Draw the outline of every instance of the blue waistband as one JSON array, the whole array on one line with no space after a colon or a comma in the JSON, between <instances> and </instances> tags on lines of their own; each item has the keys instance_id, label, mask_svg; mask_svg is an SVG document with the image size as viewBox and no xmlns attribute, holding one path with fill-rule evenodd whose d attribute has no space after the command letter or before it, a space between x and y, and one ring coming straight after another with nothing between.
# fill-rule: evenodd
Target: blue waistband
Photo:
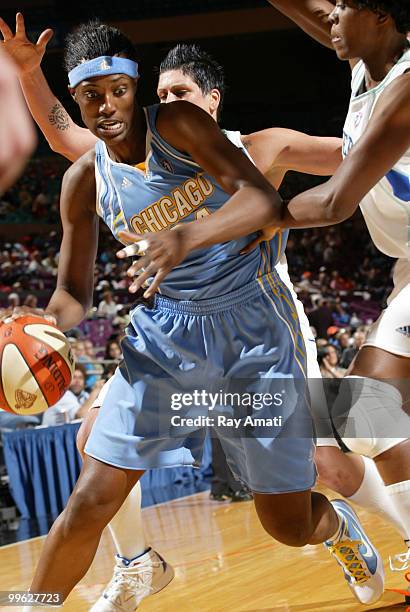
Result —
<instances>
[{"instance_id":1,"label":"blue waistband","mask_svg":"<svg viewBox=\"0 0 410 612\"><path fill-rule=\"evenodd\" d=\"M270 283L267 283L265 275L236 290L224 295L204 300L193 301L189 300L178 300L166 297L159 294L155 294L154 304L154 308L161 310L166 310L181 314L200 315L206 315L224 311L231 309L241 304L248 302L269 290L269 285L277 286L280 280L275 270L269 276Z\"/></svg>"}]
</instances>

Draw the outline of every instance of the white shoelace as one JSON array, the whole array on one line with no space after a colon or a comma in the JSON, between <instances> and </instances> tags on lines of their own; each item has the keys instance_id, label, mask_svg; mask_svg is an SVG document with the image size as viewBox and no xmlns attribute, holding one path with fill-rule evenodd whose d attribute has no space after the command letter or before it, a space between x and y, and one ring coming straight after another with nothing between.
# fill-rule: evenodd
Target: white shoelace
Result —
<instances>
[{"instance_id":1,"label":"white shoelace","mask_svg":"<svg viewBox=\"0 0 410 612\"><path fill-rule=\"evenodd\" d=\"M163 565L161 561L152 561L148 567L145 564L137 565L128 568L119 566L115 567L112 579L104 593L107 599L119 595L125 586L136 594L138 590L142 587L148 591L154 591L153 587L149 583L154 569L158 568Z\"/></svg>"},{"instance_id":2,"label":"white shoelace","mask_svg":"<svg viewBox=\"0 0 410 612\"><path fill-rule=\"evenodd\" d=\"M410 547L406 552L394 555L389 557L389 563L391 571L404 571L410 568Z\"/></svg>"}]
</instances>

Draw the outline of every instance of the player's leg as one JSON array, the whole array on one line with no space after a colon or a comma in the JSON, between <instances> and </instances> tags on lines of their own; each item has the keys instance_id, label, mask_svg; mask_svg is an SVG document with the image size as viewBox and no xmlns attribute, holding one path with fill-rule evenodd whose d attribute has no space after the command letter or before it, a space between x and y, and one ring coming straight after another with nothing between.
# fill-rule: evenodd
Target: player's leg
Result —
<instances>
[{"instance_id":1,"label":"player's leg","mask_svg":"<svg viewBox=\"0 0 410 612\"><path fill-rule=\"evenodd\" d=\"M109 531L113 540L116 551L112 578L99 598L89 612L107 612L134 609L146 596L156 593L167 585L172 579L174 575L173 569L157 552L147 545L144 530L141 506L141 485L138 481L127 496L119 509L108 524ZM109 387L106 383L92 407L87 414L79 430L77 437L77 447L84 459L84 449L92 428ZM143 565L145 572L145 582L135 581L136 569L140 571Z\"/></svg>"},{"instance_id":2,"label":"player's leg","mask_svg":"<svg viewBox=\"0 0 410 612\"><path fill-rule=\"evenodd\" d=\"M353 405L350 413L354 421L358 437L349 436L349 430L345 431L346 438L345 442L353 451L365 454L374 460L386 487L386 492L404 527L404 534L408 546L410 539L410 418L406 411L409 394L410 368L410 358L388 352L375 346L364 346L357 356L351 374L352 378L345 381L354 386L355 391L350 392L353 396Z\"/></svg>"},{"instance_id":3,"label":"player's leg","mask_svg":"<svg viewBox=\"0 0 410 612\"><path fill-rule=\"evenodd\" d=\"M141 509L141 487L139 481L132 490L108 525L116 549L117 555L126 561L128 566L130 561L147 552L149 548L147 545L144 533ZM96 402L87 414L79 430L77 437L77 447L84 460L84 449L93 425L98 414L99 409L106 394L98 396Z\"/></svg>"},{"instance_id":4,"label":"player's leg","mask_svg":"<svg viewBox=\"0 0 410 612\"><path fill-rule=\"evenodd\" d=\"M395 527L405 541L407 536L402 522L387 492L386 487L373 460L354 453L346 453L341 450L335 439L333 439L333 444L318 439L315 457L316 466L318 471L318 479L320 483L337 492L348 500L369 511L376 513Z\"/></svg>"},{"instance_id":5,"label":"player's leg","mask_svg":"<svg viewBox=\"0 0 410 612\"><path fill-rule=\"evenodd\" d=\"M350 587L360 602L369 603L377 600L383 592L383 567L381 559L352 510L344 500L331 503L320 493L310 493L316 479L314 460L313 428L305 377L306 365L306 353L293 303L288 292L273 273L259 281L263 294L256 294L237 311L232 312L224 329L224 336L229 341L232 328L233 341L227 344L234 355L225 350L225 359L233 363L226 373L232 397L250 395L255 399L249 408L242 404L237 410L228 405L226 411L241 419L242 429L225 427L225 421L218 418L218 425L215 429L222 443L231 469L254 493L257 511L262 524L270 535L284 544L295 546L324 542L342 566ZM240 343L240 354L236 353L239 339Z\"/></svg>"},{"instance_id":6,"label":"player's leg","mask_svg":"<svg viewBox=\"0 0 410 612\"><path fill-rule=\"evenodd\" d=\"M65 509L52 526L45 543L30 590L34 592L60 592L64 600L72 589L85 574L90 566L95 555L103 529L107 525L143 472L121 469L106 464L86 456L78 481Z\"/></svg>"}]
</instances>

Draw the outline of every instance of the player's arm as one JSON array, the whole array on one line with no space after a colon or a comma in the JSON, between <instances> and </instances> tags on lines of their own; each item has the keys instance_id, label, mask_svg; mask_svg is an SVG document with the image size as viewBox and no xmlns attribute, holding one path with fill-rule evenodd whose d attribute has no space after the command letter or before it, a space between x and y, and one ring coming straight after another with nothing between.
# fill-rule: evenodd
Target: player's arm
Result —
<instances>
[{"instance_id":1,"label":"player's arm","mask_svg":"<svg viewBox=\"0 0 410 612\"><path fill-rule=\"evenodd\" d=\"M332 178L324 184L298 195L289 202L282 222L284 227L301 227L324 226L344 221L352 215L364 197L380 179L386 175L410 147L410 73L397 78L380 97L366 131L344 160Z\"/></svg>"},{"instance_id":2,"label":"player's arm","mask_svg":"<svg viewBox=\"0 0 410 612\"><path fill-rule=\"evenodd\" d=\"M64 176L60 202L63 236L60 251L57 282L57 286L46 309L47 313L55 316L58 327L64 331L72 328L80 323L88 311L92 303L94 279L94 267L98 243L98 218L93 207L96 197L93 158L92 153L88 153L70 167Z\"/></svg>"},{"instance_id":3,"label":"player's arm","mask_svg":"<svg viewBox=\"0 0 410 612\"><path fill-rule=\"evenodd\" d=\"M33 124L25 106L19 87L14 65L0 49L0 164L0 195L13 183L22 169L35 144L35 133Z\"/></svg>"},{"instance_id":4,"label":"player's arm","mask_svg":"<svg viewBox=\"0 0 410 612\"><path fill-rule=\"evenodd\" d=\"M254 133L243 137L243 141L251 157L260 171L269 179L269 175L279 169L285 172L292 170L309 174L328 176L333 175L342 160L342 140L338 138L310 136L293 130L280 128L272 128Z\"/></svg>"},{"instance_id":5,"label":"player's arm","mask_svg":"<svg viewBox=\"0 0 410 612\"><path fill-rule=\"evenodd\" d=\"M282 201L277 193L262 174L237 147L228 140L211 117L201 109L187 102L179 101L160 106L157 121L157 129L166 141L178 150L187 153L231 196L224 206L212 215L190 224L185 224L186 238L189 242L191 250L242 237L280 219L282 212Z\"/></svg>"},{"instance_id":6,"label":"player's arm","mask_svg":"<svg viewBox=\"0 0 410 612\"><path fill-rule=\"evenodd\" d=\"M178 224L172 231L168 230L140 235L124 231L121 236L123 241L132 243L144 239L146 243L144 257L132 265L128 273L132 276L142 269L144 270L133 283L129 290L135 291L142 286L147 279L153 276L154 280L144 295L148 297L154 294L161 282L174 267L183 261L192 250L236 239L250 234L279 220L282 216L283 204L277 192L243 153L226 138L210 115L195 105L182 101L160 105L157 118L157 129L161 136L171 145L178 150L189 154L200 167L212 176L221 187L231 196L221 208L213 214L193 222ZM120 258L129 254L125 249L117 253Z\"/></svg>"},{"instance_id":7,"label":"player's arm","mask_svg":"<svg viewBox=\"0 0 410 612\"><path fill-rule=\"evenodd\" d=\"M97 139L92 133L74 123L60 102L51 91L40 66L47 45L53 34L52 30L48 29L41 33L36 44L31 43L26 34L23 15L19 12L16 16L16 30L15 35L6 23L0 17L0 28L3 38L1 46L15 62L18 70L20 82L27 104L34 119L42 131L52 150L61 154L73 162L94 146Z\"/></svg>"},{"instance_id":8,"label":"player's arm","mask_svg":"<svg viewBox=\"0 0 410 612\"><path fill-rule=\"evenodd\" d=\"M331 43L329 15L334 10L334 4L326 0L268 0L271 5L288 17L310 36L322 44L330 48L333 48Z\"/></svg>"}]
</instances>

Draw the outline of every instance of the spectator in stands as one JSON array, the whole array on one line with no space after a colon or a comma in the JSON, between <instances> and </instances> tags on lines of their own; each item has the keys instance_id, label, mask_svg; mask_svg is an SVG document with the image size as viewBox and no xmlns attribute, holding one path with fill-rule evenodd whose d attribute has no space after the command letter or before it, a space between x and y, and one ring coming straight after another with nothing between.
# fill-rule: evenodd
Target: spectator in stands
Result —
<instances>
[{"instance_id":1,"label":"spectator in stands","mask_svg":"<svg viewBox=\"0 0 410 612\"><path fill-rule=\"evenodd\" d=\"M340 301L340 298L338 298L335 303L333 311L333 318L335 325L342 326L349 325L350 321L350 314L347 312L346 305Z\"/></svg>"},{"instance_id":2,"label":"spectator in stands","mask_svg":"<svg viewBox=\"0 0 410 612\"><path fill-rule=\"evenodd\" d=\"M15 308L19 306L20 306L20 298L18 294L14 292L12 293L10 293L7 300L8 304L8 308Z\"/></svg>"},{"instance_id":3,"label":"spectator in stands","mask_svg":"<svg viewBox=\"0 0 410 612\"><path fill-rule=\"evenodd\" d=\"M336 336L337 344L340 353L344 352L343 351L351 346L351 334L344 329L341 329Z\"/></svg>"},{"instance_id":4,"label":"spectator in stands","mask_svg":"<svg viewBox=\"0 0 410 612\"><path fill-rule=\"evenodd\" d=\"M48 409L44 414L42 424L48 426L62 425L77 419L83 418L91 407L98 395L105 381L104 379L99 379L90 393L88 393L86 398L84 393L82 397L84 398L82 402L79 399L71 389L67 390L60 400L53 406Z\"/></svg>"},{"instance_id":5,"label":"spectator in stands","mask_svg":"<svg viewBox=\"0 0 410 612\"><path fill-rule=\"evenodd\" d=\"M319 338L327 338L327 329L333 325L333 319L332 310L330 309L328 300L324 299L320 299L319 306L309 313L309 320L310 324L314 326L317 332Z\"/></svg>"},{"instance_id":6,"label":"spectator in stands","mask_svg":"<svg viewBox=\"0 0 410 612\"><path fill-rule=\"evenodd\" d=\"M77 363L73 374L71 383L69 388L71 392L75 395L79 403L83 404L85 400L89 397L89 393L85 390L86 376L87 376L85 366L81 363Z\"/></svg>"},{"instance_id":7,"label":"spectator in stands","mask_svg":"<svg viewBox=\"0 0 410 612\"><path fill-rule=\"evenodd\" d=\"M101 301L98 306L98 310L97 311L99 316L110 318L114 318L117 312L117 305L113 295L111 291L105 291L103 295L103 299Z\"/></svg>"},{"instance_id":8,"label":"spectator in stands","mask_svg":"<svg viewBox=\"0 0 410 612\"><path fill-rule=\"evenodd\" d=\"M340 361L340 366L346 369L349 367L355 356L364 342L366 335L365 328L359 328L353 335L353 346L348 347L343 350L342 355Z\"/></svg>"},{"instance_id":9,"label":"spectator in stands","mask_svg":"<svg viewBox=\"0 0 410 612\"><path fill-rule=\"evenodd\" d=\"M321 373L323 378L333 378L342 379L345 373L345 369L340 367L339 362L339 356L338 349L334 345L330 344L326 344L325 346L318 349L318 359Z\"/></svg>"},{"instance_id":10,"label":"spectator in stands","mask_svg":"<svg viewBox=\"0 0 410 612\"><path fill-rule=\"evenodd\" d=\"M42 265L45 270L55 276L57 275L58 264L58 260L56 256L55 249L54 247L50 247L47 251L47 255L42 261Z\"/></svg>"},{"instance_id":11,"label":"spectator in stands","mask_svg":"<svg viewBox=\"0 0 410 612\"><path fill-rule=\"evenodd\" d=\"M105 357L103 357L107 360L113 360L118 361L122 359L122 352L121 347L118 341L114 339L111 339L107 341L105 351Z\"/></svg>"}]
</instances>

